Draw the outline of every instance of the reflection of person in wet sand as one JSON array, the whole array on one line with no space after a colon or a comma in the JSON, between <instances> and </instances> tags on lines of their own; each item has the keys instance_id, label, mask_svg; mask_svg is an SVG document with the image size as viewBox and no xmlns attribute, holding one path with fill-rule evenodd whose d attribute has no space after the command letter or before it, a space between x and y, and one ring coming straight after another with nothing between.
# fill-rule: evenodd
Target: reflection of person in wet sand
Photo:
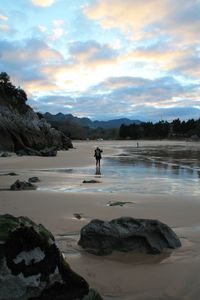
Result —
<instances>
[{"instance_id":1,"label":"reflection of person in wet sand","mask_svg":"<svg viewBox=\"0 0 200 300\"><path fill-rule=\"evenodd\" d=\"M95 149L94 156L96 160L96 174L100 174L100 161L102 157L101 158L101 153L104 151L102 150L98 147Z\"/></svg>"}]
</instances>

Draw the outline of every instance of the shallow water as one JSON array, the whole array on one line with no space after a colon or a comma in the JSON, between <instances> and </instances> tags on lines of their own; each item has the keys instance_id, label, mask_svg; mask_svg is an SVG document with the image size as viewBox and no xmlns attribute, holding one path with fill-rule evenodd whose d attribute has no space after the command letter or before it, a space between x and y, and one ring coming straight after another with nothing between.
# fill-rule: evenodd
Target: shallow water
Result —
<instances>
[{"instance_id":1,"label":"shallow water","mask_svg":"<svg viewBox=\"0 0 200 300\"><path fill-rule=\"evenodd\" d=\"M149 194L179 194L200 195L200 151L199 147L194 148L189 144L171 144L169 145L164 143L161 145L155 142L149 145L148 143L138 147L130 146L118 147L119 152L118 155L102 157L101 175L95 175L95 171L94 166L84 168L40 170L49 174L49 175L56 172L62 175L64 182L59 185L55 185L50 187L40 187L39 190L46 190L70 192L104 192L108 193L125 192L130 192ZM95 179L101 182L85 184L81 183L85 179L88 180Z\"/></svg>"}]
</instances>

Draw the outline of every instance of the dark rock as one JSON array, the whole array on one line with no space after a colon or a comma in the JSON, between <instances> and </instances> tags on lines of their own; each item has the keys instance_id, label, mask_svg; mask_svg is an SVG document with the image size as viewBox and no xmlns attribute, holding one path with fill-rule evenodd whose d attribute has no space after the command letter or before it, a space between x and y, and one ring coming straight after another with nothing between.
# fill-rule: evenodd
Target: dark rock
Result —
<instances>
[{"instance_id":1,"label":"dark rock","mask_svg":"<svg viewBox=\"0 0 200 300\"><path fill-rule=\"evenodd\" d=\"M127 202L123 201L125 202L117 201L115 202L110 202L109 201L108 206L121 206L121 207L125 205L126 204L130 204L133 202L125 201Z\"/></svg>"},{"instance_id":2,"label":"dark rock","mask_svg":"<svg viewBox=\"0 0 200 300\"><path fill-rule=\"evenodd\" d=\"M174 249L181 246L181 242L173 231L165 224L157 220L145 219L136 219L129 217L120 217L122 218L115 219L109 222L96 219L92 221L81 229L80 238L78 244L84 248L89 252L98 255L104 255L111 254L115 250L125 252L135 250L142 252L148 253L155 254L161 253L165 248Z\"/></svg>"},{"instance_id":3,"label":"dark rock","mask_svg":"<svg viewBox=\"0 0 200 300\"><path fill-rule=\"evenodd\" d=\"M23 190L35 190L36 188L37 187L30 182L17 180L16 179L15 183L14 183L10 186L10 190L16 191Z\"/></svg>"},{"instance_id":4,"label":"dark rock","mask_svg":"<svg viewBox=\"0 0 200 300\"><path fill-rule=\"evenodd\" d=\"M0 176L15 176L19 175L14 172L9 172L11 173L4 173L0 174Z\"/></svg>"},{"instance_id":5,"label":"dark rock","mask_svg":"<svg viewBox=\"0 0 200 300\"><path fill-rule=\"evenodd\" d=\"M10 156L12 155L7 152L3 152L1 155L1 157L12 157Z\"/></svg>"},{"instance_id":6,"label":"dark rock","mask_svg":"<svg viewBox=\"0 0 200 300\"><path fill-rule=\"evenodd\" d=\"M75 218L80 219L82 218L81 214L77 213L75 213L73 214Z\"/></svg>"},{"instance_id":7,"label":"dark rock","mask_svg":"<svg viewBox=\"0 0 200 300\"><path fill-rule=\"evenodd\" d=\"M19 175L14 172L11 172L6 175L12 176L16 176Z\"/></svg>"},{"instance_id":8,"label":"dark rock","mask_svg":"<svg viewBox=\"0 0 200 300\"><path fill-rule=\"evenodd\" d=\"M40 182L40 179L39 178L35 176L36 177L32 177L28 179L28 182L33 183Z\"/></svg>"},{"instance_id":9,"label":"dark rock","mask_svg":"<svg viewBox=\"0 0 200 300\"><path fill-rule=\"evenodd\" d=\"M16 151L16 155L21 156L27 155L30 156L41 156L40 151L36 150L26 147L24 149L18 150Z\"/></svg>"},{"instance_id":10,"label":"dark rock","mask_svg":"<svg viewBox=\"0 0 200 300\"><path fill-rule=\"evenodd\" d=\"M100 181L94 180L85 180L81 183L100 183Z\"/></svg>"},{"instance_id":11,"label":"dark rock","mask_svg":"<svg viewBox=\"0 0 200 300\"><path fill-rule=\"evenodd\" d=\"M16 151L16 153L18 156L22 156L26 155L31 156L56 156L57 154L57 149L55 147L47 148L41 150L37 150L26 147L25 148L20 150Z\"/></svg>"},{"instance_id":12,"label":"dark rock","mask_svg":"<svg viewBox=\"0 0 200 300\"><path fill-rule=\"evenodd\" d=\"M0 215L0 299L5 300L76 300L91 300L102 300L96 291L89 290L88 283L79 275L73 272L56 245L53 235L41 224L37 225L27 217L16 217L9 215Z\"/></svg>"},{"instance_id":13,"label":"dark rock","mask_svg":"<svg viewBox=\"0 0 200 300\"><path fill-rule=\"evenodd\" d=\"M41 157L42 156L56 156L57 154L57 149L56 151L55 147L51 147L53 148L46 148L42 150L40 150Z\"/></svg>"},{"instance_id":14,"label":"dark rock","mask_svg":"<svg viewBox=\"0 0 200 300\"><path fill-rule=\"evenodd\" d=\"M191 141L199 141L200 139L198 135L192 135L190 138Z\"/></svg>"}]
</instances>

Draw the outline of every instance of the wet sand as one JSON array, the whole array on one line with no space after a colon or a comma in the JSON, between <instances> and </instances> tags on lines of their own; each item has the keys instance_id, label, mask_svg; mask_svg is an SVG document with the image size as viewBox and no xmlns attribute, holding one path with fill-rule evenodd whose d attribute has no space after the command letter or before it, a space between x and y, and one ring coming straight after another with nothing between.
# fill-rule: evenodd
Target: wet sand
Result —
<instances>
[{"instance_id":1,"label":"wet sand","mask_svg":"<svg viewBox=\"0 0 200 300\"><path fill-rule=\"evenodd\" d=\"M61 189L54 191L50 191L50 187L59 184L62 188L75 183L82 188L82 180L95 178L95 169L93 175L71 174L71 180L68 172L48 172L49 169L62 168L69 169L94 166L93 151L98 142L74 142L75 148L65 152L61 151L56 158L26 157L16 157L0 158L0 173L16 172L19 176L0 175L0 189L6 189L17 179L27 180L30 176L39 176L41 180L37 185L41 189L34 191L0 191L0 214L10 213L16 216L25 215L37 222L46 226L55 235L57 243L65 255L72 268L79 273L87 280L91 287L96 288L102 295L104 299L151 300L200 299L200 278L199 274L200 264L200 204L199 195L177 195L131 193L127 191L123 193L85 192L66 192ZM150 255L134 253L114 253L108 256L100 257L85 253L77 244L80 229L93 218L99 218L109 220L121 216L129 216L139 218L153 218L158 219L173 228L181 240L182 247L173 251L167 251L161 255ZM103 156L119 153L121 146L128 145L132 142L100 142L99 146L104 149ZM104 187L108 184L112 185L112 178L104 178L102 165L102 176L98 179L102 182L92 185ZM122 201L131 202L121 206L108 206L109 202ZM74 213L81 213L81 219L75 218ZM40 170L47 170L46 172Z\"/></svg>"}]
</instances>

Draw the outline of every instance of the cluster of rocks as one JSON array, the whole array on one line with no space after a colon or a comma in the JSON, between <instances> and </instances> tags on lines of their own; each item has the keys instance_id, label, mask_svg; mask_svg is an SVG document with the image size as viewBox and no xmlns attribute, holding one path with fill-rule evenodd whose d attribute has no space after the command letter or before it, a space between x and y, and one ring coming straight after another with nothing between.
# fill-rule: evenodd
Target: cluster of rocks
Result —
<instances>
[{"instance_id":1,"label":"cluster of rocks","mask_svg":"<svg viewBox=\"0 0 200 300\"><path fill-rule=\"evenodd\" d=\"M75 300L102 300L101 296L95 291L90 289L88 284L84 278L72 271L70 267L57 247L53 235L44 226L35 224L33 221L26 217L16 217L8 215L0 215L0 299L7 300Z\"/></svg>"},{"instance_id":2,"label":"cluster of rocks","mask_svg":"<svg viewBox=\"0 0 200 300\"><path fill-rule=\"evenodd\" d=\"M36 188L37 187L30 182L26 181L24 181L17 180L10 186L10 190L14 191L25 190L35 190Z\"/></svg>"},{"instance_id":3,"label":"cluster of rocks","mask_svg":"<svg viewBox=\"0 0 200 300\"><path fill-rule=\"evenodd\" d=\"M23 181L17 180L10 186L10 190L14 191L27 190L35 190L37 187L33 183L39 182L40 180L39 178L35 176L36 177L32 177L27 180L29 181Z\"/></svg>"}]
</instances>

